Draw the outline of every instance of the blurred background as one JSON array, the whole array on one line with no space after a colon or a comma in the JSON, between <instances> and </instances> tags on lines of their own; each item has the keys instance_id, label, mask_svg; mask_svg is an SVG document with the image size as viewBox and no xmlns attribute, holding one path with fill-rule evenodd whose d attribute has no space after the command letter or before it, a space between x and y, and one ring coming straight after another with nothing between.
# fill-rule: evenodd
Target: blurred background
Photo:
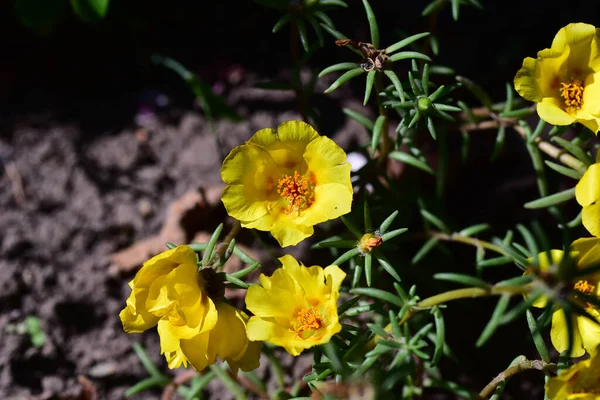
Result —
<instances>
[{"instance_id":1,"label":"blurred background","mask_svg":"<svg viewBox=\"0 0 600 400\"><path fill-rule=\"evenodd\" d=\"M255 131L298 116L293 91L264 89L264 83L290 80L290 28L270 33L281 12L250 1L110 1L104 14L82 0L24 0L0 2L0 215L0 399L79 399L96 390L100 399L121 399L125 390L146 375L131 345L140 341L156 364L165 369L155 332L126 336L117 317L129 292L127 284L139 263L163 249L164 242L200 240L226 217L220 205L220 163L231 148L247 140ZM463 6L457 23L447 5L435 18L420 17L428 1L372 1L384 46L425 30L436 33L440 51L433 63L448 66L483 86L496 102L504 100L506 82L511 82L524 57L548 47L558 29L573 21L598 25L597 1L482 1L484 10ZM511 131L501 158L489 165L495 134L474 132L469 162L460 164L460 137L450 138L453 159L448 189L440 212L450 217L457 228L482 221L493 225L495 235L538 217L556 246L562 243L554 224L545 213L524 210L521 204L538 197L531 165L520 138ZM525 324L500 330L482 350L473 346L496 300L452 303L446 316L449 344L455 351L457 363L447 359L441 368L453 379L478 392L518 354L536 356ZM311 102L319 111L319 130L351 152L368 139L367 131L341 114L341 107L361 108L363 79L357 79L330 95L319 94L333 81L330 76L319 81ZM422 243L405 242L397 250L397 265L404 265L407 284L418 283L423 295L443 289L428 285L430 275L438 271L472 272L475 249L451 245L451 257L436 253L414 267L409 260ZM401 209L400 225L421 230L414 199L419 191L433 191L433 183L408 168L401 177L407 190L389 197L380 210ZM155 62L161 57L175 60L193 73L230 107L210 118L180 74ZM369 30L361 1L348 0L349 8L329 12L338 30L356 41L368 41ZM328 35L323 46L309 60L302 72L304 79L339 61L358 61L355 54L337 46ZM541 376L532 371L510 381L505 398L542 398ZM274 265L250 234L242 234L240 240L268 266ZM308 264L327 253L309 253L302 247L292 250ZM516 268L507 267L489 280L521 274ZM300 360L288 359L287 367L301 378ZM553 191L574 184L557 176ZM141 399L160 398L160 389L137 395ZM464 90L456 95L473 105L477 101ZM426 152L435 161L435 144L425 144ZM262 370L265 381L271 379L267 370ZM450 398L441 391L436 398Z\"/></svg>"}]
</instances>

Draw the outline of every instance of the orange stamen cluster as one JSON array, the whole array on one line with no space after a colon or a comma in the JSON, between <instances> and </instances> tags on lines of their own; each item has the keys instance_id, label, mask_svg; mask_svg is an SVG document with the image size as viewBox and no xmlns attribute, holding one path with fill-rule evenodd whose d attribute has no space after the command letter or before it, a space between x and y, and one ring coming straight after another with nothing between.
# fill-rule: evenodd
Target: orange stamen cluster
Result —
<instances>
[{"instance_id":1,"label":"orange stamen cluster","mask_svg":"<svg viewBox=\"0 0 600 400\"><path fill-rule=\"evenodd\" d=\"M563 98L565 104L567 108L580 109L582 105L583 101L583 94L584 88L583 84L580 80L574 79L567 83L561 83L560 94Z\"/></svg>"},{"instance_id":2,"label":"orange stamen cluster","mask_svg":"<svg viewBox=\"0 0 600 400\"><path fill-rule=\"evenodd\" d=\"M285 175L278 181L277 190L278 194L288 202L290 210L301 210L307 208L312 204L314 195L311 182L306 177L302 176L296 170L293 177L289 175Z\"/></svg>"},{"instance_id":3,"label":"orange stamen cluster","mask_svg":"<svg viewBox=\"0 0 600 400\"><path fill-rule=\"evenodd\" d=\"M298 323L296 330L300 334L306 331L311 330L317 330L321 328L323 324L321 316L317 310L313 308L309 308L307 309L303 309L297 312L296 318Z\"/></svg>"},{"instance_id":4,"label":"orange stamen cluster","mask_svg":"<svg viewBox=\"0 0 600 400\"><path fill-rule=\"evenodd\" d=\"M574 284L574 289L582 293L587 294L593 294L594 290L596 289L594 285L590 284L587 280L581 280Z\"/></svg>"}]
</instances>

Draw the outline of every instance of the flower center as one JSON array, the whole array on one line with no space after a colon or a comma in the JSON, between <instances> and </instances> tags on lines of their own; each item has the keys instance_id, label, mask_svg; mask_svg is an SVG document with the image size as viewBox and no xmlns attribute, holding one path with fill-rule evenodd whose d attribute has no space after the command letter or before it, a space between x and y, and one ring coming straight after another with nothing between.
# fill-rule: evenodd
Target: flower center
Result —
<instances>
[{"instance_id":1,"label":"flower center","mask_svg":"<svg viewBox=\"0 0 600 400\"><path fill-rule=\"evenodd\" d=\"M297 312L296 318L297 322L295 330L300 334L310 330L317 330L321 328L323 324L322 318L317 309L313 308L309 308L307 309L303 309Z\"/></svg>"},{"instance_id":2,"label":"flower center","mask_svg":"<svg viewBox=\"0 0 600 400\"><path fill-rule=\"evenodd\" d=\"M584 88L583 84L580 80L576 79L572 79L569 83L561 83L560 94L563 98L565 104L567 108L580 109L582 105L583 101L583 94Z\"/></svg>"},{"instance_id":3,"label":"flower center","mask_svg":"<svg viewBox=\"0 0 600 400\"><path fill-rule=\"evenodd\" d=\"M587 294L592 294L595 290L595 286L591 284L586 280L581 280L574 284L574 289L582 293Z\"/></svg>"},{"instance_id":4,"label":"flower center","mask_svg":"<svg viewBox=\"0 0 600 400\"><path fill-rule=\"evenodd\" d=\"M299 211L307 208L311 206L314 200L313 183L309 179L295 171L293 176L284 174L282 178L278 180L277 193L289 203L289 211L294 210Z\"/></svg>"}]
</instances>

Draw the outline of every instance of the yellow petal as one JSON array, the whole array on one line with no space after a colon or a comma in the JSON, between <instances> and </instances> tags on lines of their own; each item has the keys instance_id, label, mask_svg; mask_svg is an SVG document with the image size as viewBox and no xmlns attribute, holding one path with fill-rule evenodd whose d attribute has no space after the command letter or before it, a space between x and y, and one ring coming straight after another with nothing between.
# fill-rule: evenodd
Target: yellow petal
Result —
<instances>
[{"instance_id":1,"label":"yellow petal","mask_svg":"<svg viewBox=\"0 0 600 400\"><path fill-rule=\"evenodd\" d=\"M283 265L283 271L291 277L299 286L304 296L311 298L316 297L322 294L325 287L325 278L322 267L316 266L308 268L296 261L292 256L287 255L279 259Z\"/></svg>"},{"instance_id":2,"label":"yellow petal","mask_svg":"<svg viewBox=\"0 0 600 400\"><path fill-rule=\"evenodd\" d=\"M145 309L141 308L136 311L135 308L127 307L121 311L119 315L125 332L130 333L140 333L158 324L159 318L151 314Z\"/></svg>"},{"instance_id":3,"label":"yellow petal","mask_svg":"<svg viewBox=\"0 0 600 400\"><path fill-rule=\"evenodd\" d=\"M286 274L278 273L279 270L274 272L273 279L270 283L274 282L270 290L266 290L265 288L258 285L253 285L248 288L245 300L246 306L254 315L262 317L271 317L278 318L283 320L291 317L295 309L303 305L296 302L294 295L299 289L293 280ZM284 302L279 300L284 298L288 300Z\"/></svg>"},{"instance_id":4,"label":"yellow petal","mask_svg":"<svg viewBox=\"0 0 600 400\"><path fill-rule=\"evenodd\" d=\"M553 313L552 320L551 337L551 341L556 350L561 353L567 350L569 339L568 332L564 310L560 309ZM578 324L576 318L573 318L573 337L572 341L573 345L571 351L571 357L579 357L585 354Z\"/></svg>"},{"instance_id":5,"label":"yellow petal","mask_svg":"<svg viewBox=\"0 0 600 400\"><path fill-rule=\"evenodd\" d=\"M224 188L223 193L221 198L227 212L231 216L241 221L247 221L251 222L260 219L268 213L268 204L265 198L259 198L257 195L259 191L247 190L250 188L245 185L229 185Z\"/></svg>"},{"instance_id":6,"label":"yellow petal","mask_svg":"<svg viewBox=\"0 0 600 400\"><path fill-rule=\"evenodd\" d=\"M577 316L577 321L578 329L580 333L582 340L582 344L585 349L590 353L596 352L597 349L600 344L600 325L583 316ZM600 322L600 312L599 312L591 307L586 308L586 310L590 315Z\"/></svg>"},{"instance_id":7,"label":"yellow petal","mask_svg":"<svg viewBox=\"0 0 600 400\"><path fill-rule=\"evenodd\" d=\"M593 235L600 238L600 199L594 203L583 208L582 213L582 221L585 228Z\"/></svg>"},{"instance_id":8,"label":"yellow petal","mask_svg":"<svg viewBox=\"0 0 600 400\"><path fill-rule=\"evenodd\" d=\"M213 328L217 321L217 312L213 301L204 293L204 289L199 286L205 283L198 273L196 265L184 264L176 268L167 275L159 278L151 285L146 303L148 310L156 314L160 312L175 325L171 328L175 334L183 338L189 338L193 335Z\"/></svg>"},{"instance_id":9,"label":"yellow petal","mask_svg":"<svg viewBox=\"0 0 600 400\"><path fill-rule=\"evenodd\" d=\"M235 308L225 303L221 302L217 305L218 315L218 322L210 332L209 346L208 351L208 358L212 360L218 356L222 361L234 360L242 357L248 345L248 340L246 334L246 326L247 316Z\"/></svg>"},{"instance_id":10,"label":"yellow petal","mask_svg":"<svg viewBox=\"0 0 600 400\"><path fill-rule=\"evenodd\" d=\"M238 370L241 369L246 372L254 370L260 366L260 356L262 348L262 342L258 341L249 341L247 348L243 355L240 359L227 361L234 375L237 375Z\"/></svg>"},{"instance_id":11,"label":"yellow petal","mask_svg":"<svg viewBox=\"0 0 600 400\"><path fill-rule=\"evenodd\" d=\"M542 101L537 103L537 111L540 118L545 121L551 124L561 126L568 125L575 122L575 118L563 110L561 101L557 98L544 97Z\"/></svg>"},{"instance_id":12,"label":"yellow petal","mask_svg":"<svg viewBox=\"0 0 600 400\"><path fill-rule=\"evenodd\" d=\"M583 269L591 267L600 264L600 238L594 237L592 238L582 238L578 239L571 244L571 248L576 255L578 269ZM599 287L600 290L600 284Z\"/></svg>"},{"instance_id":13,"label":"yellow petal","mask_svg":"<svg viewBox=\"0 0 600 400\"><path fill-rule=\"evenodd\" d=\"M596 134L597 134L600 129L600 118L590 118L588 119L578 118L577 121Z\"/></svg>"},{"instance_id":14,"label":"yellow petal","mask_svg":"<svg viewBox=\"0 0 600 400\"><path fill-rule=\"evenodd\" d=\"M304 218L299 218L297 222L307 225L314 225L346 214L350 212L351 208L353 192L346 185L335 183L320 185L315 188L315 200L311 207L303 213ZM348 178L349 176L349 167L348 169Z\"/></svg>"},{"instance_id":15,"label":"yellow petal","mask_svg":"<svg viewBox=\"0 0 600 400\"><path fill-rule=\"evenodd\" d=\"M562 50L567 46L571 46L583 43L589 47L596 33L596 29L593 25L582 23L571 23L559 30L552 43L552 50Z\"/></svg>"},{"instance_id":16,"label":"yellow petal","mask_svg":"<svg viewBox=\"0 0 600 400\"><path fill-rule=\"evenodd\" d=\"M325 268L324 273L327 279L328 285L331 281L331 287L334 292L339 292L342 283L346 276L346 273L340 269L337 265L331 265Z\"/></svg>"},{"instance_id":17,"label":"yellow petal","mask_svg":"<svg viewBox=\"0 0 600 400\"><path fill-rule=\"evenodd\" d=\"M560 83L570 80L572 77L568 70L568 62L570 55L570 48L567 47L561 50L547 49L539 51L537 55L536 76L537 83L544 98L554 98L562 102L560 95Z\"/></svg>"},{"instance_id":18,"label":"yellow petal","mask_svg":"<svg viewBox=\"0 0 600 400\"><path fill-rule=\"evenodd\" d=\"M559 375L548 380L546 387L546 393L549 399L554 400L568 400L573 398L570 396L573 392L577 380L576 376L579 376L589 365L589 360L584 360L573 365L566 370L562 371Z\"/></svg>"},{"instance_id":19,"label":"yellow petal","mask_svg":"<svg viewBox=\"0 0 600 400\"><path fill-rule=\"evenodd\" d=\"M600 163L590 165L576 186L575 193L577 202L584 207L589 205L599 200L600 200Z\"/></svg>"},{"instance_id":20,"label":"yellow petal","mask_svg":"<svg viewBox=\"0 0 600 400\"><path fill-rule=\"evenodd\" d=\"M282 142L292 141L300 141L308 143L320 137L320 135L316 132L312 126L302 121L296 120L287 121L280 124L277 129L277 134L279 138Z\"/></svg>"},{"instance_id":21,"label":"yellow petal","mask_svg":"<svg viewBox=\"0 0 600 400\"><path fill-rule=\"evenodd\" d=\"M514 79L514 85L515 89L521 96L527 100L537 102L542 101L543 94L538 83L536 76L537 61L534 58L528 57L523 60L522 68L517 73Z\"/></svg>"},{"instance_id":22,"label":"yellow petal","mask_svg":"<svg viewBox=\"0 0 600 400\"><path fill-rule=\"evenodd\" d=\"M294 246L304 239L313 235L314 231L313 226L309 226L297 224L293 221L280 219L271 227L271 233L273 236L279 243L281 247Z\"/></svg>"},{"instance_id":23,"label":"yellow petal","mask_svg":"<svg viewBox=\"0 0 600 400\"><path fill-rule=\"evenodd\" d=\"M190 363L197 371L201 371L209 365L216 363L216 359L212 358L209 358L208 353L210 331L208 331L197 335L190 339L181 340L181 348L187 359Z\"/></svg>"},{"instance_id":24,"label":"yellow petal","mask_svg":"<svg viewBox=\"0 0 600 400\"><path fill-rule=\"evenodd\" d=\"M159 334L160 339L161 353L169 353L181 350L180 341L180 336L175 333L169 321L165 319L159 320L157 330Z\"/></svg>"},{"instance_id":25,"label":"yellow petal","mask_svg":"<svg viewBox=\"0 0 600 400\"><path fill-rule=\"evenodd\" d=\"M174 249L163 252L144 263L142 267L137 273L133 280L128 284L132 289L131 294L127 300L127 306L120 314L124 329L127 333L141 332L156 325L160 316L150 313L146 304L150 285L173 270L181 263L196 263L197 257L194 251L187 246L179 246Z\"/></svg>"},{"instance_id":26,"label":"yellow petal","mask_svg":"<svg viewBox=\"0 0 600 400\"><path fill-rule=\"evenodd\" d=\"M317 184L336 183L346 185L348 189L352 189L350 178L351 165L346 162L346 155L343 149L337 145L334 141L326 137L319 137L308 144L305 151L304 156L308 169L316 175Z\"/></svg>"},{"instance_id":27,"label":"yellow petal","mask_svg":"<svg viewBox=\"0 0 600 400\"><path fill-rule=\"evenodd\" d=\"M189 362L183 351L180 348L175 351L171 352L164 352L165 357L169 368L174 369L179 368L182 364L186 369Z\"/></svg>"},{"instance_id":28,"label":"yellow petal","mask_svg":"<svg viewBox=\"0 0 600 400\"><path fill-rule=\"evenodd\" d=\"M284 334L284 330L282 326L274 322L254 316L249 319L247 326L247 336L249 340L254 341L264 341L269 340L274 337L279 337Z\"/></svg>"}]
</instances>

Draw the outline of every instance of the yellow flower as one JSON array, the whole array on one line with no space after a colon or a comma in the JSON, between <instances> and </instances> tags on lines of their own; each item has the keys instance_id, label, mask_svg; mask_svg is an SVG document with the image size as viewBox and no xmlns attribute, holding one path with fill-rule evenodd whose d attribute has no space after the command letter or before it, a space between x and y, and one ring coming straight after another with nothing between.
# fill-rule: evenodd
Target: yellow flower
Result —
<instances>
[{"instance_id":1,"label":"yellow flower","mask_svg":"<svg viewBox=\"0 0 600 400\"><path fill-rule=\"evenodd\" d=\"M596 133L600 128L600 44L599 39L600 31L591 25L583 23L572 23L559 30L552 43L551 48L539 51L536 59L529 57L524 59L522 68L517 72L514 81L516 91L527 100L537 102L537 110L539 117L549 123L556 125L567 125L578 121Z\"/></svg>"},{"instance_id":2,"label":"yellow flower","mask_svg":"<svg viewBox=\"0 0 600 400\"><path fill-rule=\"evenodd\" d=\"M546 384L546 395L551 400L600 400L600 352L595 352L595 356L579 362L573 365L566 370L562 371L559 375L548 380Z\"/></svg>"},{"instance_id":3,"label":"yellow flower","mask_svg":"<svg viewBox=\"0 0 600 400\"><path fill-rule=\"evenodd\" d=\"M305 349L328 342L332 336L342 329L338 321L337 304L341 284L346 275L337 265L330 265L324 269L319 266L305 267L288 254L279 259L284 266L276 270L270 279L261 273L260 280L262 286L254 285L249 288L246 297L246 307L255 315L250 318L247 327L248 338L255 341L264 340L283 347L292 355L297 356Z\"/></svg>"},{"instance_id":4,"label":"yellow flower","mask_svg":"<svg viewBox=\"0 0 600 400\"><path fill-rule=\"evenodd\" d=\"M578 203L583 207L582 214L582 219L584 227L593 235L600 238L600 151L598 151L595 164L590 165L576 186L575 192Z\"/></svg>"},{"instance_id":5,"label":"yellow flower","mask_svg":"<svg viewBox=\"0 0 600 400\"><path fill-rule=\"evenodd\" d=\"M261 342L249 341L246 334L246 328L248 317L245 313L223 302L218 302L216 306L218 314L218 319L214 328L187 339L178 338L171 335L162 333L159 325L159 333L161 341L161 348L165 354L169 367L176 368L182 364L186 367L188 361L197 370L203 370L207 365L215 364L218 356L222 361L227 361L235 375L240 368L244 371L250 371L258 368L261 348ZM165 346L172 346L168 352L164 352Z\"/></svg>"},{"instance_id":6,"label":"yellow flower","mask_svg":"<svg viewBox=\"0 0 600 400\"><path fill-rule=\"evenodd\" d=\"M584 355L586 350L591 353L600 345L600 325L583 316L576 314L572 316L573 338L571 353L572 358ZM570 255L577 263L577 269L584 269L595 265L600 259L600 246L586 239L579 239L571 244ZM568 349L568 329L564 309L557 309L552 316L551 341L557 352L562 352ZM586 276L573 283L573 292L577 298L577 292L600 297L600 275L595 274L591 276ZM556 272L551 270L551 265L559 265L564 253L560 250L551 250L551 261L549 260L546 252L538 254L539 269L542 274ZM600 323L600 312L593 305L585 303L583 308ZM549 300L545 297L541 297L532 306L544 308ZM597 242L597 238L590 238ZM529 263L534 260L528 259Z\"/></svg>"},{"instance_id":7,"label":"yellow flower","mask_svg":"<svg viewBox=\"0 0 600 400\"><path fill-rule=\"evenodd\" d=\"M246 143L233 149L223 163L221 174L223 181L227 184L222 195L222 200L229 215L239 220L244 227L266 231L270 231L282 247L294 245L313 234L313 225L350 213L353 191L350 178L350 164L346 162L346 153L330 139L319 135L310 125L300 121L290 121L280 124L276 131L272 129L261 129Z\"/></svg>"},{"instance_id":8,"label":"yellow flower","mask_svg":"<svg viewBox=\"0 0 600 400\"><path fill-rule=\"evenodd\" d=\"M235 373L239 367L246 371L257 368L260 344L248 342L245 331L248 318L246 314L225 303L220 302L216 304L207 294L206 282L198 271L196 254L189 246L179 246L162 253L147 261L129 284L132 291L120 316L125 331L129 333L139 333L157 325L160 337L161 353L164 353L170 368L177 368L182 364L187 367L189 362L198 371L215 362L217 357L227 362Z\"/></svg>"}]
</instances>

